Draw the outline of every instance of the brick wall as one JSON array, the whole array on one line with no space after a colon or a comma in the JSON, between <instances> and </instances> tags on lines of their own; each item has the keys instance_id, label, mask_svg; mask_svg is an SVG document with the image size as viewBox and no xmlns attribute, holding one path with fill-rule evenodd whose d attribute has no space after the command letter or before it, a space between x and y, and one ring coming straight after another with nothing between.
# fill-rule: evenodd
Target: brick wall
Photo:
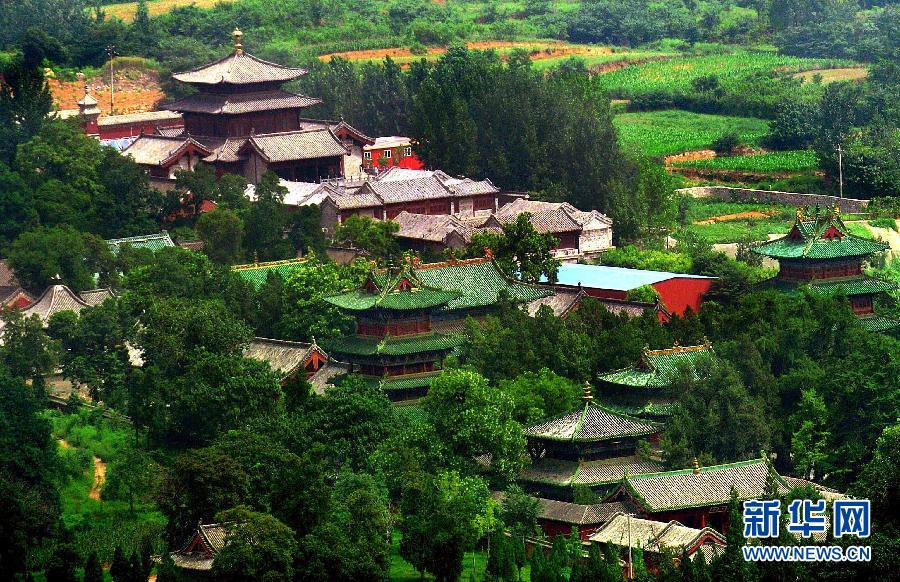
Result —
<instances>
[{"instance_id":1,"label":"brick wall","mask_svg":"<svg viewBox=\"0 0 900 582\"><path fill-rule=\"evenodd\" d=\"M869 200L863 200L823 195L760 190L719 186L697 186L699 187L684 188L677 191L689 194L694 197L712 197L727 201L746 202L764 202L777 203L792 206L807 206L812 207L817 205L821 207L837 205L841 212L848 213L864 212L868 206Z\"/></svg>"}]
</instances>

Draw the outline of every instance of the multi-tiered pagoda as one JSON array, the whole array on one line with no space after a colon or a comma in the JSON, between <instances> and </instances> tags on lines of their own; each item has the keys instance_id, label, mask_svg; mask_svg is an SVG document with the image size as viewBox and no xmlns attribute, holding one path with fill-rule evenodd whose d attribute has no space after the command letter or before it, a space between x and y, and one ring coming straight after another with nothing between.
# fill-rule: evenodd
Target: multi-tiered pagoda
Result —
<instances>
[{"instance_id":1,"label":"multi-tiered pagoda","mask_svg":"<svg viewBox=\"0 0 900 582\"><path fill-rule=\"evenodd\" d=\"M626 474L638 474L659 471L662 466L653 460L639 457L638 441L645 440L652 445L658 443L662 425L615 412L595 402L587 383L582 404L566 414L525 427L528 452L533 463L520 474L520 480L525 488L544 497L572 500L576 486L589 488L600 494L608 492L616 486Z\"/></svg>"},{"instance_id":2,"label":"multi-tiered pagoda","mask_svg":"<svg viewBox=\"0 0 900 582\"><path fill-rule=\"evenodd\" d=\"M781 266L777 277L768 283L790 292L806 284L813 293L823 295L841 292L847 295L854 313L861 319L864 326L871 331L886 331L900 327L900 322L876 315L874 311L874 296L897 288L895 283L863 275L862 262L872 255L890 248L887 243L867 239L850 234L836 208L817 211L812 217L803 216L802 209L798 209L795 222L786 236L763 244L752 249L758 254L778 260Z\"/></svg>"},{"instance_id":3,"label":"multi-tiered pagoda","mask_svg":"<svg viewBox=\"0 0 900 582\"><path fill-rule=\"evenodd\" d=\"M605 405L619 412L653 420L666 420L674 411L677 406L677 399L671 390L682 373L687 373L693 380L699 380L704 371L698 365L705 359L714 357L712 346L708 341L702 344L691 346L680 346L677 342L670 348L656 350L644 349L639 360L634 366L598 375L599 392Z\"/></svg>"},{"instance_id":4,"label":"multi-tiered pagoda","mask_svg":"<svg viewBox=\"0 0 900 582\"><path fill-rule=\"evenodd\" d=\"M332 125L303 118L301 113L308 107L319 104L322 100L284 90L281 85L295 80L307 73L306 69L286 67L254 57L243 50L243 34L235 29L233 52L222 59L189 71L174 74L173 79L192 88L195 93L164 106L168 109L182 113L184 129L160 130L158 134L141 136L124 152L149 169L152 180L161 181L172 180L177 169L192 169L201 161L213 164L219 175L224 172L244 175L252 183L257 183L264 172L270 169L285 180L311 182L343 176L345 159L351 151L337 134L350 132L366 143L372 141L345 124Z\"/></svg>"},{"instance_id":5,"label":"multi-tiered pagoda","mask_svg":"<svg viewBox=\"0 0 900 582\"><path fill-rule=\"evenodd\" d=\"M431 381L441 370L443 360L449 352L462 343L460 335L436 333L432 328L432 314L460 296L460 292L432 287L422 282L415 274L411 262L406 262L402 268L371 273L361 288L326 298L326 302L355 315L357 322L356 334L328 343L329 353L340 360L350 363L350 372L357 373L379 385L393 401L415 399L426 393Z\"/></svg>"}]
</instances>

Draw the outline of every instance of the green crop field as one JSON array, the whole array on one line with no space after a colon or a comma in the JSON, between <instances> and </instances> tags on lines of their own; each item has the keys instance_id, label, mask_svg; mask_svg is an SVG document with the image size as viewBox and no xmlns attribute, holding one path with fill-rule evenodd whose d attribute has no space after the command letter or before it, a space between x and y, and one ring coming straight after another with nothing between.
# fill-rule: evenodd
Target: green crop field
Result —
<instances>
[{"instance_id":1,"label":"green crop field","mask_svg":"<svg viewBox=\"0 0 900 582\"><path fill-rule=\"evenodd\" d=\"M756 73L796 73L806 70L828 68L832 66L848 65L848 61L801 58L771 54L739 51L733 54L675 58L662 61L656 61L620 69L600 76L598 83L613 96L619 98L631 98L654 91L665 90L676 92L692 90L692 80L711 75L717 75L722 88L726 91L738 89L745 79Z\"/></svg>"},{"instance_id":2,"label":"green crop field","mask_svg":"<svg viewBox=\"0 0 900 582\"><path fill-rule=\"evenodd\" d=\"M768 130L768 122L762 119L721 115L700 114L677 110L660 111L622 114L615 117L614 122L619 131L620 137L625 146L653 157L658 157L709 148L712 142L724 134L731 131L737 132L746 145L757 145L762 137Z\"/></svg>"},{"instance_id":3,"label":"green crop field","mask_svg":"<svg viewBox=\"0 0 900 582\"><path fill-rule=\"evenodd\" d=\"M676 167L770 173L775 172L808 172L818 168L818 160L815 152L808 150L772 152L757 154L730 156L723 156L710 159L679 162L672 165Z\"/></svg>"}]
</instances>

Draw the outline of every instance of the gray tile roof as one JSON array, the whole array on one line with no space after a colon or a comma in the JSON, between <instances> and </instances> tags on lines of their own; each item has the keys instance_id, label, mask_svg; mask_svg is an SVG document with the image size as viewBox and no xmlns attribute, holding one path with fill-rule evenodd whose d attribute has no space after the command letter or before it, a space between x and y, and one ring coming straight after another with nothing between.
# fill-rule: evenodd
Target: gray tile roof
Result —
<instances>
[{"instance_id":1,"label":"gray tile roof","mask_svg":"<svg viewBox=\"0 0 900 582\"><path fill-rule=\"evenodd\" d=\"M527 304L527 308L528 312L532 317L536 316L540 307L545 305L550 308L555 316L560 317L564 317L577 307L582 298L586 296L584 290L567 290L561 289L555 291L553 295L535 300Z\"/></svg>"},{"instance_id":2,"label":"gray tile roof","mask_svg":"<svg viewBox=\"0 0 900 582\"><path fill-rule=\"evenodd\" d=\"M609 410L592 401L588 401L574 410L550 420L532 425L523 429L527 437L559 441L588 442L610 440L628 437L651 435L660 431L662 426L651 422L629 417Z\"/></svg>"},{"instance_id":3,"label":"gray tile roof","mask_svg":"<svg viewBox=\"0 0 900 582\"><path fill-rule=\"evenodd\" d=\"M212 137L198 136L196 139L204 144L211 153L203 160L207 162L213 162L217 161L225 163L237 162L246 159L246 157L238 153L247 142L247 138L231 138L225 139Z\"/></svg>"},{"instance_id":4,"label":"gray tile roof","mask_svg":"<svg viewBox=\"0 0 900 582\"><path fill-rule=\"evenodd\" d=\"M429 177L407 180L385 181L374 181L365 183L361 190L373 193L385 204L434 199L448 198L454 195L452 191L433 175Z\"/></svg>"},{"instance_id":5,"label":"gray tile roof","mask_svg":"<svg viewBox=\"0 0 900 582\"><path fill-rule=\"evenodd\" d=\"M597 211L583 212L568 203L553 203L519 198L512 202L502 207L493 217L497 224L508 224L516 221L519 215L526 212L531 214L530 221L538 233L552 233L578 231L591 220L595 218L607 224L613 224L610 219ZM487 222L484 226L491 226Z\"/></svg>"},{"instance_id":6,"label":"gray tile roof","mask_svg":"<svg viewBox=\"0 0 900 582\"><path fill-rule=\"evenodd\" d=\"M151 250L157 250L168 247L174 247L175 245L168 232L164 230L164 232L113 239L109 239L105 241L114 254L118 254L122 246L128 245L134 248L143 248Z\"/></svg>"},{"instance_id":7,"label":"gray tile roof","mask_svg":"<svg viewBox=\"0 0 900 582\"><path fill-rule=\"evenodd\" d=\"M14 289L18 287L19 285L18 281L13 271L5 259L0 259L0 288L7 288Z\"/></svg>"},{"instance_id":8,"label":"gray tile roof","mask_svg":"<svg viewBox=\"0 0 900 582\"><path fill-rule=\"evenodd\" d=\"M131 156L136 163L144 165L163 165L178 158L186 147L191 143L207 156L211 152L202 144L190 137L183 136L171 137L160 135L141 135L121 153Z\"/></svg>"},{"instance_id":9,"label":"gray tile roof","mask_svg":"<svg viewBox=\"0 0 900 582\"><path fill-rule=\"evenodd\" d=\"M200 524L194 535L186 546L180 550L169 554L176 566L182 569L207 571L212 569L215 556L224 548L230 528L233 524Z\"/></svg>"},{"instance_id":10,"label":"gray tile roof","mask_svg":"<svg viewBox=\"0 0 900 582\"><path fill-rule=\"evenodd\" d=\"M606 523L595 531L590 537L590 541L602 544L607 542L620 546L638 548L654 553L661 553L667 549L679 552L683 549L692 547L705 537L709 539L703 543L725 548L726 540L722 534L710 528L697 529L685 526L676 521L663 522L628 516L624 511L610 517Z\"/></svg>"},{"instance_id":11,"label":"gray tile roof","mask_svg":"<svg viewBox=\"0 0 900 582\"><path fill-rule=\"evenodd\" d=\"M404 211L391 220L398 223L401 229L394 236L432 242L443 243L450 232L457 231L465 241L471 236L472 229L455 217L450 215L431 215L411 213Z\"/></svg>"},{"instance_id":12,"label":"gray tile roof","mask_svg":"<svg viewBox=\"0 0 900 582\"><path fill-rule=\"evenodd\" d=\"M690 469L641 475L629 476L624 483L625 490L636 502L649 511L654 512L674 510L683 508L722 505L728 503L732 488L736 489L739 500L758 498L764 496L767 479L771 470L774 475L779 493L787 493L791 489L774 471L764 458L741 462L700 468L697 473Z\"/></svg>"},{"instance_id":13,"label":"gray tile roof","mask_svg":"<svg viewBox=\"0 0 900 582\"><path fill-rule=\"evenodd\" d=\"M297 68L291 68L262 60L243 52L235 52L215 62L188 71L173 74L172 78L183 83L205 85L213 85L225 83L237 85L263 83L282 83L298 78L307 73L307 69Z\"/></svg>"},{"instance_id":14,"label":"gray tile roof","mask_svg":"<svg viewBox=\"0 0 900 582\"><path fill-rule=\"evenodd\" d=\"M347 150L336 136L329 129L316 129L287 132L255 135L250 137L242 150L252 146L267 162L278 162L321 158L347 155Z\"/></svg>"},{"instance_id":15,"label":"gray tile roof","mask_svg":"<svg viewBox=\"0 0 900 582\"><path fill-rule=\"evenodd\" d=\"M235 94L223 94L199 93L191 95L177 101L165 104L164 107L172 111L214 114L241 114L264 111L304 108L321 103L321 99L314 98L277 89L272 90Z\"/></svg>"},{"instance_id":16,"label":"gray tile roof","mask_svg":"<svg viewBox=\"0 0 900 582\"><path fill-rule=\"evenodd\" d=\"M597 525L605 523L614 515L625 510L624 504L617 502L584 505L542 498L538 498L540 509L539 519L549 520L576 525Z\"/></svg>"},{"instance_id":17,"label":"gray tile roof","mask_svg":"<svg viewBox=\"0 0 900 582\"><path fill-rule=\"evenodd\" d=\"M21 311L26 318L36 314L46 326L50 316L63 311L71 311L78 312L89 305L68 287L61 284L56 284L48 287L38 299L32 304Z\"/></svg>"},{"instance_id":18,"label":"gray tile roof","mask_svg":"<svg viewBox=\"0 0 900 582\"><path fill-rule=\"evenodd\" d=\"M110 288L102 288L99 289L83 291L78 295L86 304L92 307L96 306L102 303L107 299L116 296Z\"/></svg>"},{"instance_id":19,"label":"gray tile roof","mask_svg":"<svg viewBox=\"0 0 900 582\"><path fill-rule=\"evenodd\" d=\"M273 370L280 373L283 378L291 375L297 370L304 367L309 356L314 350L322 351L315 344L265 338L255 337L244 351L245 357L267 362Z\"/></svg>"}]
</instances>

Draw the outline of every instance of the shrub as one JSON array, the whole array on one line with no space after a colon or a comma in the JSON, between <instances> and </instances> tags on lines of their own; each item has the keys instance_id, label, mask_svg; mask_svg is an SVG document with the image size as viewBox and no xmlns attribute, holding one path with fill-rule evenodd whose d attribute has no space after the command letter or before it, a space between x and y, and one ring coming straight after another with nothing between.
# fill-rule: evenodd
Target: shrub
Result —
<instances>
[{"instance_id":1,"label":"shrub","mask_svg":"<svg viewBox=\"0 0 900 582\"><path fill-rule=\"evenodd\" d=\"M715 140L711 145L713 150L721 154L729 154L735 151L741 145L741 138L736 132L730 131L725 133Z\"/></svg>"}]
</instances>

